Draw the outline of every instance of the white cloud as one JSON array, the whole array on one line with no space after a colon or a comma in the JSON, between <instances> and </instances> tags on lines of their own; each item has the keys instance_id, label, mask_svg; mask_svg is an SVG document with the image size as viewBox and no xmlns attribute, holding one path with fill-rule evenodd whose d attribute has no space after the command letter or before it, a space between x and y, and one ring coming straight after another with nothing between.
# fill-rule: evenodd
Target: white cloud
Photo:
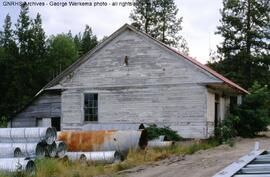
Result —
<instances>
[{"instance_id":1,"label":"white cloud","mask_svg":"<svg viewBox=\"0 0 270 177\"><path fill-rule=\"evenodd\" d=\"M180 11L180 13L183 17L183 29L182 33L188 42L190 50L190 55L200 61L200 62L205 63L209 58L209 48L216 50L216 45L220 43L221 37L214 35L215 30L216 32L216 27L219 23L220 15L219 10L222 6L222 0L214 0L216 1L208 0L177 0L176 2Z\"/></svg>"},{"instance_id":2,"label":"white cloud","mask_svg":"<svg viewBox=\"0 0 270 177\"><path fill-rule=\"evenodd\" d=\"M109 35L119 28L125 23L129 23L130 22L128 17L132 7L59 7L39 8L35 7L31 9L31 13L35 15L38 11L42 15L44 28L47 34L55 34L71 30L73 34L80 32L84 30L86 23L92 27L94 33L101 39L104 35ZM82 1L78 0L76 1Z\"/></svg>"},{"instance_id":3,"label":"white cloud","mask_svg":"<svg viewBox=\"0 0 270 177\"><path fill-rule=\"evenodd\" d=\"M54 34L71 31L74 35L84 30L86 23L92 27L94 33L100 38L106 35L107 36L111 34L125 23L130 23L129 15L133 7L52 7L48 6L44 7L38 7L30 7L30 14L33 18L38 12L42 15L43 22L43 26L48 36ZM204 63L208 60L209 48L215 49L216 45L220 43L221 39L219 36L213 35L219 22L218 21L220 17L219 10L222 6L222 0L176 0L180 15L183 16L183 29L182 34L187 40L190 50L190 55L203 63ZM12 13L16 12L13 18L17 18L18 7L3 7L1 3L0 7L1 12L0 17L1 23L3 23L3 17L8 13ZM84 0L92 3L95 0ZM41 1L50 2L50 0L39 0ZM103 0L108 3L113 1L107 0ZM65 2L67 1L54 0L54 1ZM83 1L81 0L72 0L75 1ZM122 1L124 0L117 0Z\"/></svg>"}]
</instances>

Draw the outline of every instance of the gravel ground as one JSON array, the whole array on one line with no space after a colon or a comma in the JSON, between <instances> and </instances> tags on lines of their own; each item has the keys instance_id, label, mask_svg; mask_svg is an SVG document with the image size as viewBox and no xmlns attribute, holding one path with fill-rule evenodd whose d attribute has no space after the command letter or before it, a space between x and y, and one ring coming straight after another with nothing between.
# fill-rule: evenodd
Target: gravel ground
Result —
<instances>
[{"instance_id":1,"label":"gravel ground","mask_svg":"<svg viewBox=\"0 0 270 177\"><path fill-rule=\"evenodd\" d=\"M211 177L222 169L242 156L253 150L255 141L260 142L260 146L262 149L266 149L270 147L270 137L259 137L261 138L247 139L243 139L239 138L235 140L235 143L233 147L229 147L228 145L221 145L217 147L208 150L200 151L192 155L182 156L177 156L173 157L151 164L152 165L141 166L128 170L121 172L119 176L136 177Z\"/></svg>"}]
</instances>

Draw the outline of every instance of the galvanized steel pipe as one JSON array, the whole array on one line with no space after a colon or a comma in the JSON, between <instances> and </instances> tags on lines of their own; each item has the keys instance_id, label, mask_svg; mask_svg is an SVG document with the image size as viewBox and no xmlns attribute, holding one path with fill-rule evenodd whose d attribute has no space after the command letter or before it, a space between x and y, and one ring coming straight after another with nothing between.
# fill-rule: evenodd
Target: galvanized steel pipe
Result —
<instances>
[{"instance_id":1,"label":"galvanized steel pipe","mask_svg":"<svg viewBox=\"0 0 270 177\"><path fill-rule=\"evenodd\" d=\"M75 161L83 159L84 155L85 157L84 153L86 152L66 152L65 156L63 158L67 160L67 159L73 161Z\"/></svg>"},{"instance_id":2,"label":"galvanized steel pipe","mask_svg":"<svg viewBox=\"0 0 270 177\"><path fill-rule=\"evenodd\" d=\"M34 161L25 159L26 158L1 158L0 161L0 169L1 171L14 172L19 172L24 171L31 175L34 175L36 170L36 167Z\"/></svg>"},{"instance_id":3,"label":"galvanized steel pipe","mask_svg":"<svg viewBox=\"0 0 270 177\"><path fill-rule=\"evenodd\" d=\"M116 151L105 151L103 152L83 152L85 153L81 154L80 159L81 161L85 161L91 164L106 164L117 163L121 162L121 160L122 158L120 153Z\"/></svg>"},{"instance_id":4,"label":"galvanized steel pipe","mask_svg":"<svg viewBox=\"0 0 270 177\"><path fill-rule=\"evenodd\" d=\"M127 154L130 149L142 148L143 150L147 145L147 134L146 130L137 131L131 130L133 131L72 131L58 132L58 140L63 141L68 145L68 151L74 152L79 151L85 152L94 151L117 151L124 155Z\"/></svg>"},{"instance_id":5,"label":"galvanized steel pipe","mask_svg":"<svg viewBox=\"0 0 270 177\"><path fill-rule=\"evenodd\" d=\"M0 146L0 158L5 158L18 157L22 156L22 153L20 149L13 146L13 144L1 143Z\"/></svg>"},{"instance_id":6,"label":"galvanized steel pipe","mask_svg":"<svg viewBox=\"0 0 270 177\"><path fill-rule=\"evenodd\" d=\"M35 157L33 156L44 157L45 155L45 145L41 143L0 143L0 157L10 157L8 158L17 157Z\"/></svg>"},{"instance_id":7,"label":"galvanized steel pipe","mask_svg":"<svg viewBox=\"0 0 270 177\"><path fill-rule=\"evenodd\" d=\"M56 133L54 129L50 127L37 127L33 128L0 128L0 143L28 143L44 141L45 142L48 144L52 144L56 139Z\"/></svg>"},{"instance_id":8,"label":"galvanized steel pipe","mask_svg":"<svg viewBox=\"0 0 270 177\"><path fill-rule=\"evenodd\" d=\"M165 147L169 147L173 145L175 143L172 141L163 141L151 140L153 141L148 141L148 147L153 147L151 148L157 147L161 148Z\"/></svg>"},{"instance_id":9,"label":"galvanized steel pipe","mask_svg":"<svg viewBox=\"0 0 270 177\"><path fill-rule=\"evenodd\" d=\"M51 157L56 157L57 153L57 145L54 141L52 144L47 144L46 149L45 147L45 152L46 156Z\"/></svg>"},{"instance_id":10,"label":"galvanized steel pipe","mask_svg":"<svg viewBox=\"0 0 270 177\"><path fill-rule=\"evenodd\" d=\"M56 142L57 150L57 155L59 158L63 158L64 157L66 152L67 152L67 146L65 142L61 141L56 141L55 144Z\"/></svg>"},{"instance_id":11,"label":"galvanized steel pipe","mask_svg":"<svg viewBox=\"0 0 270 177\"><path fill-rule=\"evenodd\" d=\"M21 153L22 154L16 153L15 152L16 156L14 157L44 157L45 155L45 145L43 143L39 142L40 143L13 143L13 146L20 149Z\"/></svg>"}]
</instances>

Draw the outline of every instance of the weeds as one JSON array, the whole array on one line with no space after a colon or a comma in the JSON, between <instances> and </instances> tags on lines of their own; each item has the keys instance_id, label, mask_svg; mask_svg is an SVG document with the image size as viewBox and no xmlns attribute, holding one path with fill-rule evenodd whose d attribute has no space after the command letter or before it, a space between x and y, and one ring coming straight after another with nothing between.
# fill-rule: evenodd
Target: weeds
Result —
<instances>
[{"instance_id":1,"label":"weeds","mask_svg":"<svg viewBox=\"0 0 270 177\"><path fill-rule=\"evenodd\" d=\"M192 154L200 150L208 149L214 147L218 145L218 141L212 139L210 140L201 140L188 145L181 145L177 144L170 147L164 148L152 148L144 150L131 150L128 155L127 159L121 163L108 165L94 165L88 166L82 165L78 162L60 161L62 160L49 158L39 159L35 160L37 169L37 174L33 177L89 177L101 175L106 175L110 174L111 175L117 172L135 167L139 165L147 164L167 158L176 155ZM0 177L28 177L27 175L23 174L0 173Z\"/></svg>"}]
</instances>

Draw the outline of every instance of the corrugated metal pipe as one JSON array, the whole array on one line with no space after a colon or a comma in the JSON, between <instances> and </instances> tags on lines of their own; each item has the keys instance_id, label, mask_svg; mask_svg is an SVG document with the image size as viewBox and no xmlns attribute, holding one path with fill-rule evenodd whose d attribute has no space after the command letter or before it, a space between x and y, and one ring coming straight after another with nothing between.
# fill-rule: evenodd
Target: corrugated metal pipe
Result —
<instances>
[{"instance_id":1,"label":"corrugated metal pipe","mask_svg":"<svg viewBox=\"0 0 270 177\"><path fill-rule=\"evenodd\" d=\"M24 158L4 158L0 159L0 169L1 171L14 172L19 172L24 171L28 173L30 175L34 175L36 170L36 168L35 164L33 160L29 160Z\"/></svg>"},{"instance_id":2,"label":"corrugated metal pipe","mask_svg":"<svg viewBox=\"0 0 270 177\"><path fill-rule=\"evenodd\" d=\"M66 160L68 159L72 161L77 161L77 160L84 164L108 164L121 162L121 155L119 152L115 151L101 151L99 152L67 152L65 155L64 159Z\"/></svg>"},{"instance_id":3,"label":"corrugated metal pipe","mask_svg":"<svg viewBox=\"0 0 270 177\"><path fill-rule=\"evenodd\" d=\"M147 145L148 140L147 139L147 134L146 130L135 131L134 129L130 131L70 131L58 132L58 140L66 143L68 147L68 151L74 152L78 152L83 151L81 152L100 151L116 151L120 152L123 156L127 156L126 155L130 149L134 149L139 148L144 149Z\"/></svg>"},{"instance_id":4,"label":"corrugated metal pipe","mask_svg":"<svg viewBox=\"0 0 270 177\"><path fill-rule=\"evenodd\" d=\"M169 147L173 145L174 145L175 142L171 141L165 141L151 140L152 141L148 141L148 147L153 147L151 148L156 147L162 148L163 147Z\"/></svg>"},{"instance_id":5,"label":"corrugated metal pipe","mask_svg":"<svg viewBox=\"0 0 270 177\"><path fill-rule=\"evenodd\" d=\"M166 141L169 139L164 135L159 136L157 139L154 139L150 141L148 141L148 147L161 147L159 148L165 147L169 147L175 144L175 142L173 141Z\"/></svg>"},{"instance_id":6,"label":"corrugated metal pipe","mask_svg":"<svg viewBox=\"0 0 270 177\"><path fill-rule=\"evenodd\" d=\"M85 124L82 128L83 131L90 131L107 130L138 130L143 129L145 128L144 124L140 123L92 123L90 124Z\"/></svg>"},{"instance_id":7,"label":"corrugated metal pipe","mask_svg":"<svg viewBox=\"0 0 270 177\"><path fill-rule=\"evenodd\" d=\"M66 152L65 157L64 155L63 159L68 160L74 161L81 160L82 157L81 156L86 152Z\"/></svg>"},{"instance_id":8,"label":"corrugated metal pipe","mask_svg":"<svg viewBox=\"0 0 270 177\"><path fill-rule=\"evenodd\" d=\"M116 151L105 151L101 152L84 152L81 156L81 161L85 161L89 164L106 164L117 163L121 162L122 157L120 153Z\"/></svg>"},{"instance_id":9,"label":"corrugated metal pipe","mask_svg":"<svg viewBox=\"0 0 270 177\"><path fill-rule=\"evenodd\" d=\"M55 144L56 142L57 150L57 157L62 158L64 157L66 152L67 152L67 146L65 142L61 141L56 141Z\"/></svg>"},{"instance_id":10,"label":"corrugated metal pipe","mask_svg":"<svg viewBox=\"0 0 270 177\"><path fill-rule=\"evenodd\" d=\"M45 150L45 152L46 156L51 157L56 157L57 153L57 146L56 142L51 143L53 144L47 144Z\"/></svg>"},{"instance_id":11,"label":"corrugated metal pipe","mask_svg":"<svg viewBox=\"0 0 270 177\"><path fill-rule=\"evenodd\" d=\"M45 145L42 143L0 143L0 158L4 158L21 157L31 157L35 156L40 157L44 157L45 155Z\"/></svg>"},{"instance_id":12,"label":"corrugated metal pipe","mask_svg":"<svg viewBox=\"0 0 270 177\"><path fill-rule=\"evenodd\" d=\"M16 157L18 157L22 155L22 153L20 149L15 147L11 144L5 144L7 143L3 144L5 143L1 144L0 145L0 158Z\"/></svg>"},{"instance_id":13,"label":"corrugated metal pipe","mask_svg":"<svg viewBox=\"0 0 270 177\"><path fill-rule=\"evenodd\" d=\"M36 127L34 128L0 128L0 143L21 143L40 142L42 141L47 143L48 144L52 144L56 139L56 132L54 128L48 127Z\"/></svg>"}]
</instances>

